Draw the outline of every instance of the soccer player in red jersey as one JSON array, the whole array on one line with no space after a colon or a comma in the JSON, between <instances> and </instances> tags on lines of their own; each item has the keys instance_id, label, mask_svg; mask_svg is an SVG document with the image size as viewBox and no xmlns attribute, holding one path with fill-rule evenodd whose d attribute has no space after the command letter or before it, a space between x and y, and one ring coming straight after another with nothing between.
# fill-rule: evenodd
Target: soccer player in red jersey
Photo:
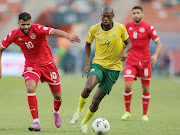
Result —
<instances>
[{"instance_id":1,"label":"soccer player in red jersey","mask_svg":"<svg viewBox=\"0 0 180 135\"><path fill-rule=\"evenodd\" d=\"M59 109L61 105L62 100L61 91L60 81L58 71L54 62L53 57L47 43L46 36L47 35L53 35L55 36L67 38L70 42L80 42L80 41L79 37L75 35L71 35L61 30L56 29L36 24L32 24L31 18L30 14L24 12L20 14L19 15L19 19L18 23L20 28L16 29L9 33L5 39L1 42L0 47L0 61L1 59L3 49L4 50L12 43L14 43L18 45L21 49L24 55L26 60L25 62L25 66L23 74L24 79L27 90L27 94L28 102L32 117L33 117L33 125L28 128L31 131L40 131L40 125L38 113L38 106L36 96L36 88L39 80L41 80L41 82L47 82L51 90L52 94L54 97L54 106L52 110L54 117L54 121L57 128L61 127L61 120L59 112ZM0 77L2 76L1 71L1 61L0 63Z\"/></svg>"},{"instance_id":2,"label":"soccer player in red jersey","mask_svg":"<svg viewBox=\"0 0 180 135\"><path fill-rule=\"evenodd\" d=\"M157 58L162 48L162 45L160 40L153 26L147 22L143 21L143 16L144 16L143 12L143 8L139 6L135 6L132 10L132 15L133 21L126 24L126 28L128 32L130 39L132 43L132 48L128 53L128 54L125 65L124 74L125 85L124 96L126 110L125 114L124 114L121 119L126 120L131 116L130 111L130 106L132 93L132 89L133 81L137 79L138 76L141 80L143 94L142 95L143 109L143 113L142 120L144 121L148 121L147 112L150 98L149 87L150 82L151 78L151 59L152 61L152 66L154 67L157 61ZM151 38L156 44L157 46L155 53L152 56L150 55L149 42Z\"/></svg>"}]
</instances>

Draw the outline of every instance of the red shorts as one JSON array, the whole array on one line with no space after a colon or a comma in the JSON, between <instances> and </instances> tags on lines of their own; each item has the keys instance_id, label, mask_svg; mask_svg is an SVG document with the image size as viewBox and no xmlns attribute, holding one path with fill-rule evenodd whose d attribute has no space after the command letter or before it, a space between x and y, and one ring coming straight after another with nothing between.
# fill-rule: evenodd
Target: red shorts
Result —
<instances>
[{"instance_id":1,"label":"red shorts","mask_svg":"<svg viewBox=\"0 0 180 135\"><path fill-rule=\"evenodd\" d=\"M150 61L146 62L144 62L138 61L140 62L131 61L127 60L125 64L124 74L124 78L125 82L130 81L137 80L137 77L140 77L141 79L142 84L145 85L149 85L151 78L151 65Z\"/></svg>"},{"instance_id":2,"label":"red shorts","mask_svg":"<svg viewBox=\"0 0 180 135\"><path fill-rule=\"evenodd\" d=\"M28 80L35 80L37 84L40 79L43 84L43 82L47 82L48 83L50 87L52 92L57 92L61 90L60 84L60 80L57 68L56 67L55 63L52 63L46 66L31 66L25 65L24 71L22 76L23 76L25 80L25 84Z\"/></svg>"}]
</instances>

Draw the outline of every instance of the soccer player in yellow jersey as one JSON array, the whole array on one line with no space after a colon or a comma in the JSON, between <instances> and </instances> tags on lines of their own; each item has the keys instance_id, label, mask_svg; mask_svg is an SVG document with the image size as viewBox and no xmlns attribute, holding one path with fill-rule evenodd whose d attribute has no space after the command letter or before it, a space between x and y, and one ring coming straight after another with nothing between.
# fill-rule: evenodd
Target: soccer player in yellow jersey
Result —
<instances>
[{"instance_id":1,"label":"soccer player in yellow jersey","mask_svg":"<svg viewBox=\"0 0 180 135\"><path fill-rule=\"evenodd\" d=\"M82 113L84 106L87 101L90 94L94 87L99 83L98 89L97 90L92 100L92 102L89 108L85 117L81 123L81 132L88 132L87 128L87 124L88 122L95 113L97 110L101 100L105 97L105 95L110 93L112 87L116 82L119 76L119 72L123 70L122 63L126 58L127 57L127 53L131 48L132 47L131 43L129 39L129 36L124 25L112 21L114 16L114 12L111 6L105 6L102 10L101 14L102 20L102 22L92 26L89 30L86 38L85 53L85 59L86 65L83 71L83 77L85 76L86 72L88 72L88 76L87 81L85 87L80 95L78 108L74 115L72 117L70 121L70 124L75 124L79 118ZM91 45L95 37L96 41L96 49L95 56L93 60L92 65L90 65L90 59L89 61L91 50ZM123 50L123 41L126 45Z\"/></svg>"}]
</instances>

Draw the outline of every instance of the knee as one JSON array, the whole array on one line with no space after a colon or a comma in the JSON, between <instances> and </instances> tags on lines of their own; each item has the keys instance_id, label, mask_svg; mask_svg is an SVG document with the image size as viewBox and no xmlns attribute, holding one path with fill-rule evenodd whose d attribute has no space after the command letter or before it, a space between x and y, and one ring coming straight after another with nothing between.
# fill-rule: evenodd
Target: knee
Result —
<instances>
[{"instance_id":1,"label":"knee","mask_svg":"<svg viewBox=\"0 0 180 135\"><path fill-rule=\"evenodd\" d=\"M130 83L126 83L125 85L125 89L126 91L130 91L132 88L132 84Z\"/></svg>"},{"instance_id":2,"label":"knee","mask_svg":"<svg viewBox=\"0 0 180 135\"><path fill-rule=\"evenodd\" d=\"M53 92L53 96L55 100L61 100L62 97L61 92Z\"/></svg>"},{"instance_id":3,"label":"knee","mask_svg":"<svg viewBox=\"0 0 180 135\"><path fill-rule=\"evenodd\" d=\"M35 93L36 87L37 86L30 85L25 86L27 87L27 93Z\"/></svg>"},{"instance_id":4,"label":"knee","mask_svg":"<svg viewBox=\"0 0 180 135\"><path fill-rule=\"evenodd\" d=\"M142 89L144 93L148 93L149 91L149 86L147 86L143 85L142 88Z\"/></svg>"}]
</instances>

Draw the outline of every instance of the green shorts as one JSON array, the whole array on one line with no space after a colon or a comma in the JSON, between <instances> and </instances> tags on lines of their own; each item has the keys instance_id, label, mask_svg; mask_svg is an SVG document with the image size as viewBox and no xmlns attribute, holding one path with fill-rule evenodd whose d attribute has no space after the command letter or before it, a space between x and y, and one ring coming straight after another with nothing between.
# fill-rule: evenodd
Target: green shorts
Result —
<instances>
[{"instance_id":1,"label":"green shorts","mask_svg":"<svg viewBox=\"0 0 180 135\"><path fill-rule=\"evenodd\" d=\"M91 68L88 74L88 75L92 74L96 75L99 82L99 86L98 86L104 94L108 94L108 96L110 92L112 88L112 87L116 82L119 76L119 72L121 71L110 70L103 68L101 65L97 64L93 64L92 63Z\"/></svg>"}]
</instances>

